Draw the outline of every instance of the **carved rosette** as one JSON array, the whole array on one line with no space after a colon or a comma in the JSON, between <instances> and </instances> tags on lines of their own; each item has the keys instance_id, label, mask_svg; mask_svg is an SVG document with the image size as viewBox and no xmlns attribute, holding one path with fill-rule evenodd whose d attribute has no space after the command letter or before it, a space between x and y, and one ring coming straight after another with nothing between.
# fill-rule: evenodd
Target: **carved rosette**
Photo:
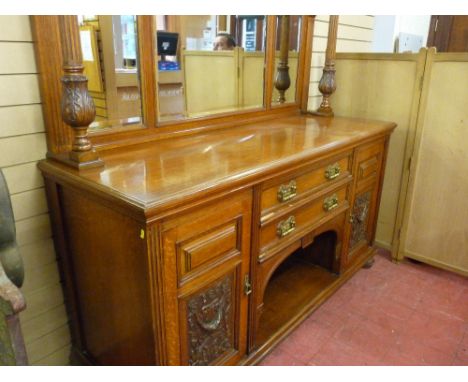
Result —
<instances>
[{"instance_id":1,"label":"carved rosette","mask_svg":"<svg viewBox=\"0 0 468 382\"><path fill-rule=\"evenodd\" d=\"M233 348L233 322L231 302L232 286L232 276L228 276L212 285L207 289L202 292L195 295L189 299L187 316L188 326L189 356L189 365L197 366L208 365Z\"/></svg>"},{"instance_id":2,"label":"carved rosette","mask_svg":"<svg viewBox=\"0 0 468 382\"><path fill-rule=\"evenodd\" d=\"M354 205L351 220L351 229L350 244L350 248L353 248L357 244L363 240L367 240L367 230L369 210L370 209L371 193L370 191L364 193L357 196Z\"/></svg>"},{"instance_id":3,"label":"carved rosette","mask_svg":"<svg viewBox=\"0 0 468 382\"><path fill-rule=\"evenodd\" d=\"M90 123L92 123L95 117L95 107L92 98L89 94L87 87L87 76L79 75L62 76L62 84L63 90L61 108L63 120L75 130L75 136L72 148L73 151L84 152L91 150L91 145L87 135L87 130Z\"/></svg>"}]
</instances>

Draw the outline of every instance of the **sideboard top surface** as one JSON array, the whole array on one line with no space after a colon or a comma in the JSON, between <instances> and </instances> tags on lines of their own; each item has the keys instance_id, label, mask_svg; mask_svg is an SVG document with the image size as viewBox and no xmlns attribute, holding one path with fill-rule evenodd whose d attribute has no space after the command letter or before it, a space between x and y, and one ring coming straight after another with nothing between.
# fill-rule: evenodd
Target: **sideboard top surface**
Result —
<instances>
[{"instance_id":1,"label":"sideboard top surface","mask_svg":"<svg viewBox=\"0 0 468 382\"><path fill-rule=\"evenodd\" d=\"M207 133L188 136L175 139L152 142L101 152L100 156L105 162L105 167L78 171L51 160L42 161L39 166L45 173L66 181L78 182L83 186L92 188L99 192L104 192L144 210L152 209L173 204L177 201L221 189L225 186L251 182L260 176L281 170L284 166L294 166L320 157L331 151L342 149L370 138L389 133L397 125L393 123L351 118L327 118L296 115L243 125L236 128L218 130Z\"/></svg>"}]
</instances>

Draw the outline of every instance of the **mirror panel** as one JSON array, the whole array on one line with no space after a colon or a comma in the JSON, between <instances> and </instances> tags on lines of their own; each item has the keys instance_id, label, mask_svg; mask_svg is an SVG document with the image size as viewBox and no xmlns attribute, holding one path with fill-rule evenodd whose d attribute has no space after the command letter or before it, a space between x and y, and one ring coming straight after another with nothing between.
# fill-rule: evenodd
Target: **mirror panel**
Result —
<instances>
[{"instance_id":1,"label":"mirror panel","mask_svg":"<svg viewBox=\"0 0 468 382\"><path fill-rule=\"evenodd\" d=\"M265 56L266 16L199 15L193 16L156 16L157 34L158 76L158 104L160 121L183 120L243 110L262 108L264 104L264 78Z\"/></svg>"},{"instance_id":2,"label":"mirror panel","mask_svg":"<svg viewBox=\"0 0 468 382\"><path fill-rule=\"evenodd\" d=\"M96 107L96 115L95 120L90 126L89 132L98 131L104 129L141 123L142 116L139 77L137 26L136 15L121 15L107 16L87 15L78 17L80 32L80 39L83 58L84 73L88 78L88 89Z\"/></svg>"},{"instance_id":3,"label":"mirror panel","mask_svg":"<svg viewBox=\"0 0 468 382\"><path fill-rule=\"evenodd\" d=\"M301 44L301 31L302 17L296 15L277 16L276 21L276 37L275 68L273 76L274 85L272 97L272 106L276 105L292 103L296 102L296 88L299 57L299 52Z\"/></svg>"}]
</instances>

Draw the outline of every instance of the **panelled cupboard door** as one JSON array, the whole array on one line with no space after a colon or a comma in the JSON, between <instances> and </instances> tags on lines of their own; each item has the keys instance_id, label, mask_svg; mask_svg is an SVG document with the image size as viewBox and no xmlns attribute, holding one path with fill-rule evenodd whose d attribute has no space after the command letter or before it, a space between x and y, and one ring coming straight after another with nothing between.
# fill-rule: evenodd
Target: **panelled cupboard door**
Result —
<instances>
[{"instance_id":1,"label":"panelled cupboard door","mask_svg":"<svg viewBox=\"0 0 468 382\"><path fill-rule=\"evenodd\" d=\"M167 287L164 295L165 321L165 339L172 339L166 343L167 365L203 365L236 364L246 353L247 326L249 283L251 202L252 196L249 190L207 205L162 223L162 232L164 275Z\"/></svg>"},{"instance_id":2,"label":"panelled cupboard door","mask_svg":"<svg viewBox=\"0 0 468 382\"><path fill-rule=\"evenodd\" d=\"M350 226L349 233L348 246L349 250L346 262L348 266L373 244L375 233L375 222L378 211L378 200L381 172L385 151L385 144L383 140L360 147L356 151L353 173L355 177L355 191L350 212L349 221Z\"/></svg>"}]
</instances>

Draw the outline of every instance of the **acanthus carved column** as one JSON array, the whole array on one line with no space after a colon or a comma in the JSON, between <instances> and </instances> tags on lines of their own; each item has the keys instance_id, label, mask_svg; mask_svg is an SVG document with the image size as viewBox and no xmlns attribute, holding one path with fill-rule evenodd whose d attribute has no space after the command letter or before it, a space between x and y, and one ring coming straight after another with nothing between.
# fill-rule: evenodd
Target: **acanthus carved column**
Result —
<instances>
[{"instance_id":1,"label":"acanthus carved column","mask_svg":"<svg viewBox=\"0 0 468 382\"><path fill-rule=\"evenodd\" d=\"M62 117L65 123L72 127L74 136L72 145L72 149L69 153L66 163L78 168L103 166L103 163L99 158L98 154L94 149L88 137L87 129L94 120L95 116L95 108L94 103L88 91L87 84L87 77L83 74L84 68L82 61L82 56L79 35L79 28L76 16L60 16L61 46L62 44L63 60L62 94L61 109Z\"/></svg>"}]
</instances>

